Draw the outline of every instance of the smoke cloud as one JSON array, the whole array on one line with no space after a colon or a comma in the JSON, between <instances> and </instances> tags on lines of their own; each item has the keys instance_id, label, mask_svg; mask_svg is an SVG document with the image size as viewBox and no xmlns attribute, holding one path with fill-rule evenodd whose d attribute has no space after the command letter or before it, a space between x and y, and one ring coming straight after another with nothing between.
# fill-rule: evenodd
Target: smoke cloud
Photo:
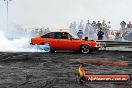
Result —
<instances>
[{"instance_id":1,"label":"smoke cloud","mask_svg":"<svg viewBox=\"0 0 132 88\"><path fill-rule=\"evenodd\" d=\"M29 36L30 32L26 31L18 25L14 24L15 25L10 25L7 32L7 29L4 29L0 31L0 41L1 39L0 48L0 52L49 52L49 45L44 45L43 47L41 46L42 47L35 45L30 45L31 36ZM46 50L42 50L41 47L44 49ZM5 28L7 27L2 27ZM48 46L48 51L47 49Z\"/></svg>"}]
</instances>

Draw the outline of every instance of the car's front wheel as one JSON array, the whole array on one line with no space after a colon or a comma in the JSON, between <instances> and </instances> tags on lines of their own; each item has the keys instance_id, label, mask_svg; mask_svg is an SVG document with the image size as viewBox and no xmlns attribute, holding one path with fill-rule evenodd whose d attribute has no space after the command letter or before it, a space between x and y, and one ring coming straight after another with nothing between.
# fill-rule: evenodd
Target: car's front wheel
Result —
<instances>
[{"instance_id":1,"label":"car's front wheel","mask_svg":"<svg viewBox=\"0 0 132 88\"><path fill-rule=\"evenodd\" d=\"M80 50L80 52L84 54L91 53L90 47L87 45L81 45Z\"/></svg>"}]
</instances>

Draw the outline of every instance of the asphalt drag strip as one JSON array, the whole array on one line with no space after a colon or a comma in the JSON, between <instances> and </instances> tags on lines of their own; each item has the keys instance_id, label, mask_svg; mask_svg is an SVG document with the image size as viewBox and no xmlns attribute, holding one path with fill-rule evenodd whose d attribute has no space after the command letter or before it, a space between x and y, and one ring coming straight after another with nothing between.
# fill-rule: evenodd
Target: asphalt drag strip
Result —
<instances>
[{"instance_id":1,"label":"asphalt drag strip","mask_svg":"<svg viewBox=\"0 0 132 88\"><path fill-rule=\"evenodd\" d=\"M75 52L67 52L47 53L42 53L38 52L30 53L24 52L26 53L13 53L1 52L0 55L0 88L131 88L132 84L131 83L127 84L111 84L113 83L105 84L92 84L86 83L82 85L77 82L75 74L79 65L82 64L88 74L132 74L132 52L120 51L99 51L89 54L82 54Z\"/></svg>"}]
</instances>

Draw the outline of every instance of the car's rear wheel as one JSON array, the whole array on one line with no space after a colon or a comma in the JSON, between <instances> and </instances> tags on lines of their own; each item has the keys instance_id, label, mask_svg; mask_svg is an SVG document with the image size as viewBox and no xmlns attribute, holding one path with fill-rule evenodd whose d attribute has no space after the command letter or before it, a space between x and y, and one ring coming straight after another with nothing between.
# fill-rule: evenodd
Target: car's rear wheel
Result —
<instances>
[{"instance_id":1,"label":"car's rear wheel","mask_svg":"<svg viewBox=\"0 0 132 88\"><path fill-rule=\"evenodd\" d=\"M50 45L47 43L42 43L39 45L39 49L45 52L50 52Z\"/></svg>"},{"instance_id":2,"label":"car's rear wheel","mask_svg":"<svg viewBox=\"0 0 132 88\"><path fill-rule=\"evenodd\" d=\"M90 47L87 45L81 45L80 50L80 52L84 54L91 53Z\"/></svg>"},{"instance_id":3,"label":"car's rear wheel","mask_svg":"<svg viewBox=\"0 0 132 88\"><path fill-rule=\"evenodd\" d=\"M53 49L50 50L51 53L55 53L56 51Z\"/></svg>"}]
</instances>

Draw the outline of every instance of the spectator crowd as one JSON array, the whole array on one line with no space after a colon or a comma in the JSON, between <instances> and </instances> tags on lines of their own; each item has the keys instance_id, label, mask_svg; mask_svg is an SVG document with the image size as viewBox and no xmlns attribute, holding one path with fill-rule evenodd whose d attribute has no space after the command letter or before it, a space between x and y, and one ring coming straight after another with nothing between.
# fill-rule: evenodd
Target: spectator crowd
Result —
<instances>
[{"instance_id":1,"label":"spectator crowd","mask_svg":"<svg viewBox=\"0 0 132 88\"><path fill-rule=\"evenodd\" d=\"M128 23L128 25L125 21L121 21L120 24L120 29L118 31L112 30L112 28L111 21L104 21L106 20L100 21L94 21L90 22L90 20L86 20L88 21L85 23L84 22L82 19L78 25L76 21L75 21L71 23L70 22L69 28L69 32L73 34L78 36L80 39L84 39L86 37L90 40L121 40L125 39L125 36L128 35L129 31L131 31L132 29L132 24L130 20ZM25 35L28 35L33 36L42 35L48 32L50 32L50 30L47 26L47 28L42 27L44 28L32 28L28 29L30 28L24 30L26 34L27 33L29 33Z\"/></svg>"},{"instance_id":2,"label":"spectator crowd","mask_svg":"<svg viewBox=\"0 0 132 88\"><path fill-rule=\"evenodd\" d=\"M111 28L111 22L110 21L106 22L104 19L102 22L98 21L99 22L93 21L91 24L89 20L88 20L86 24L83 23L83 19L79 24L78 26L77 24L74 20L74 22L70 24L69 28L71 33L75 34L76 35L81 39L84 37L88 37L88 39L93 40L98 40L96 39L100 40L104 40L102 39L108 40L109 38L108 33L109 35L109 31Z\"/></svg>"},{"instance_id":3,"label":"spectator crowd","mask_svg":"<svg viewBox=\"0 0 132 88\"><path fill-rule=\"evenodd\" d=\"M81 39L85 37L88 37L88 39L93 40L123 40L128 33L128 30L132 30L132 25L130 20L128 24L124 21L123 20L120 24L121 27L119 28L121 29L115 32L114 30L111 30L112 28L111 22L109 21L106 22L104 19L101 23L101 21L96 21L98 22L94 21L90 22L90 20L87 21L87 23L83 23L83 20L81 20L78 26L77 23L75 21L70 24L69 28L71 33L74 33L72 34L76 35Z\"/></svg>"}]
</instances>

